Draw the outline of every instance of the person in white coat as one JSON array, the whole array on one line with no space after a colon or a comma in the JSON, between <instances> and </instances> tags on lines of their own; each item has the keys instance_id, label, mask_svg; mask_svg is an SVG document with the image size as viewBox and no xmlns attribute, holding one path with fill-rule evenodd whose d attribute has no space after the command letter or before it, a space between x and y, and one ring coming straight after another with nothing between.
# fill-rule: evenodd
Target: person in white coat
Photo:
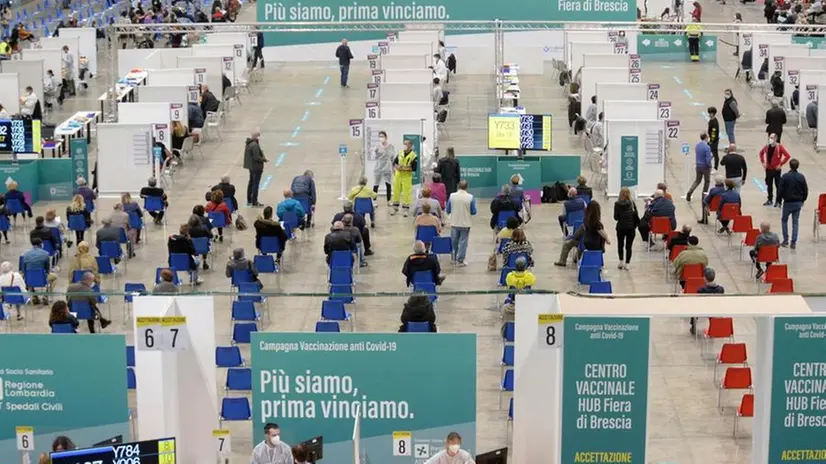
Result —
<instances>
[{"instance_id":1,"label":"person in white coat","mask_svg":"<svg viewBox=\"0 0 826 464\"><path fill-rule=\"evenodd\" d=\"M475 464L473 457L468 451L461 449L461 445L462 437L456 432L450 432L447 437L445 443L445 449L438 452L425 462L425 464Z\"/></svg>"},{"instance_id":2,"label":"person in white coat","mask_svg":"<svg viewBox=\"0 0 826 464\"><path fill-rule=\"evenodd\" d=\"M62 62L63 90L69 93L70 96L75 95L74 80L74 56L71 52L68 46L64 45L62 48Z\"/></svg>"},{"instance_id":3,"label":"person in white coat","mask_svg":"<svg viewBox=\"0 0 826 464\"><path fill-rule=\"evenodd\" d=\"M38 100L37 95L33 92L33 88L31 86L27 86L23 94L20 99L21 106L20 111L21 115L26 116L32 117L35 111Z\"/></svg>"},{"instance_id":4,"label":"person in white coat","mask_svg":"<svg viewBox=\"0 0 826 464\"><path fill-rule=\"evenodd\" d=\"M291 447L280 440L280 429L278 425L273 423L267 423L264 428L265 439L255 446L252 453L250 464L294 464L294 461Z\"/></svg>"},{"instance_id":5,"label":"person in white coat","mask_svg":"<svg viewBox=\"0 0 826 464\"><path fill-rule=\"evenodd\" d=\"M26 285L20 273L14 270L12 264L6 260L0 266L0 288L9 287L18 287L25 292ZM16 311L16 316L17 320L22 320L23 318L20 306L16 305L15 306L4 304L2 310L8 318L13 307Z\"/></svg>"},{"instance_id":6,"label":"person in white coat","mask_svg":"<svg viewBox=\"0 0 826 464\"><path fill-rule=\"evenodd\" d=\"M448 71L445 63L440 54L436 53L438 54L434 54L434 63L432 67L434 73L434 77L439 79L443 83L447 83L447 75Z\"/></svg>"}]
</instances>

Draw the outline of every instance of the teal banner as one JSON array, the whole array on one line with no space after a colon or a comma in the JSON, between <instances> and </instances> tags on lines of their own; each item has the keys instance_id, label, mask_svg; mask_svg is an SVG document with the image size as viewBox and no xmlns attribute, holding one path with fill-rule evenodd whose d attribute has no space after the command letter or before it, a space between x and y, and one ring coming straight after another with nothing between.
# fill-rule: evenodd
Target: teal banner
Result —
<instances>
[{"instance_id":1,"label":"teal banner","mask_svg":"<svg viewBox=\"0 0 826 464\"><path fill-rule=\"evenodd\" d=\"M670 35L646 33L641 33L637 35L638 53L641 56L644 63L657 62L690 62L687 36L681 35ZM717 58L717 50L718 40L717 36L704 34L700 39L700 61L705 61L716 62Z\"/></svg>"},{"instance_id":2,"label":"teal banner","mask_svg":"<svg viewBox=\"0 0 826 464\"><path fill-rule=\"evenodd\" d=\"M461 178L467 180L469 184L469 192L481 198L494 198L505 183L509 183L510 177L514 174L521 174L527 184L523 183L523 189L527 191L541 190L543 185L551 185L556 182L573 183L581 172L581 157L577 155L553 154L554 155L525 157L524 161L520 161L514 156L505 157L492 155L462 155L458 156ZM525 171L524 166L529 166L531 170Z\"/></svg>"},{"instance_id":3,"label":"teal banner","mask_svg":"<svg viewBox=\"0 0 826 464\"><path fill-rule=\"evenodd\" d=\"M73 168L74 178L82 177L89 182L88 157L88 141L84 138L77 138L71 140L70 144L71 158L73 162ZM92 185L90 181L88 185Z\"/></svg>"},{"instance_id":4,"label":"teal banner","mask_svg":"<svg viewBox=\"0 0 826 464\"><path fill-rule=\"evenodd\" d=\"M460 175L461 179L467 180L469 185L468 191L478 197L489 198L495 197L500 187L497 176L497 157L489 155L466 155L457 157L460 168Z\"/></svg>"},{"instance_id":5,"label":"teal banner","mask_svg":"<svg viewBox=\"0 0 826 464\"><path fill-rule=\"evenodd\" d=\"M823 463L826 459L826 317L776 317L774 321L774 335L771 392L771 409L768 463L791 461L802 464L813 463Z\"/></svg>"},{"instance_id":6,"label":"teal banner","mask_svg":"<svg viewBox=\"0 0 826 464\"><path fill-rule=\"evenodd\" d=\"M102 335L4 334L0 339L0 352L5 353L0 369L0 454L5 462L20 462L17 446L17 427L29 427L33 429L34 448L31 462L36 462L40 453L51 452L52 441L59 435L67 436L81 449L119 436L123 441L130 441L127 394L125 339L124 335Z\"/></svg>"},{"instance_id":7,"label":"teal banner","mask_svg":"<svg viewBox=\"0 0 826 464\"><path fill-rule=\"evenodd\" d=\"M622 168L621 187L633 187L639 185L638 173L639 155L639 142L637 136L621 136L621 164Z\"/></svg>"},{"instance_id":8,"label":"teal banner","mask_svg":"<svg viewBox=\"0 0 826 464\"><path fill-rule=\"evenodd\" d=\"M495 19L517 21L636 21L636 3L630 0L523 0L516 9L497 2L479 2L471 0L458 0L447 3L428 0L399 0L388 2L381 0L259 0L257 4L257 21L270 23L303 22L308 21L334 24L347 21L379 22L384 21L397 21L405 23L435 23L445 21L488 21L492 24ZM310 43L339 42L343 36L339 31L332 30L323 32L277 33L266 33L265 46L305 44ZM347 32L348 40L377 40L386 38L386 32Z\"/></svg>"},{"instance_id":9,"label":"teal banner","mask_svg":"<svg viewBox=\"0 0 826 464\"><path fill-rule=\"evenodd\" d=\"M18 183L18 190L22 191L29 205L39 200L39 185L38 160L22 160L17 162L16 161L0 161L0 176L2 176L2 182L0 182L0 193L6 194L7 190L7 186L10 181L14 181Z\"/></svg>"},{"instance_id":10,"label":"teal banner","mask_svg":"<svg viewBox=\"0 0 826 464\"><path fill-rule=\"evenodd\" d=\"M421 136L417 134L403 134L402 139L404 141L409 139L412 143L412 147L413 151L417 154L417 169L413 173L412 184L417 185L421 183L421 172L423 160L423 155L421 149Z\"/></svg>"},{"instance_id":11,"label":"teal banner","mask_svg":"<svg viewBox=\"0 0 826 464\"><path fill-rule=\"evenodd\" d=\"M510 180L513 175L519 175L522 180L521 185L524 190L536 190L541 189L541 181L540 177L541 173L540 161L540 157L525 157L521 159L512 156L508 157L497 157L497 183L500 185L510 184Z\"/></svg>"},{"instance_id":12,"label":"teal banner","mask_svg":"<svg viewBox=\"0 0 826 464\"><path fill-rule=\"evenodd\" d=\"M279 424L282 440L291 446L320 435L324 437L324 464L353 464L353 434L356 417L360 417L360 454L363 462L409 464L422 463L443 448L447 433L458 432L462 437L462 448L476 455L476 334L392 333L259 333L252 334L251 357L253 376L253 437L261 437L266 422Z\"/></svg>"},{"instance_id":13,"label":"teal banner","mask_svg":"<svg viewBox=\"0 0 826 464\"><path fill-rule=\"evenodd\" d=\"M646 440L650 321L645 318L564 317L562 420L562 463L614 462L646 463Z\"/></svg>"},{"instance_id":14,"label":"teal banner","mask_svg":"<svg viewBox=\"0 0 826 464\"><path fill-rule=\"evenodd\" d=\"M809 46L809 48L820 49L826 48L826 37L800 36L794 35L796 36L792 36L792 44L805 44Z\"/></svg>"},{"instance_id":15,"label":"teal banner","mask_svg":"<svg viewBox=\"0 0 826 464\"><path fill-rule=\"evenodd\" d=\"M76 176L72 171L76 164L76 160L67 158L53 159L45 159L37 160L38 168L38 201L66 201L72 198L75 186Z\"/></svg>"}]
</instances>

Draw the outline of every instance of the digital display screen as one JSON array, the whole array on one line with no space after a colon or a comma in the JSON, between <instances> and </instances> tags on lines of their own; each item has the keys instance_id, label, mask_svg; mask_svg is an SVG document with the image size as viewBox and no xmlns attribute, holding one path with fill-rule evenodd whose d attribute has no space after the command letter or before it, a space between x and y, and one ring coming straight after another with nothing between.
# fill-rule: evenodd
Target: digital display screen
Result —
<instances>
[{"instance_id":1,"label":"digital display screen","mask_svg":"<svg viewBox=\"0 0 826 464\"><path fill-rule=\"evenodd\" d=\"M546 115L493 114L488 115L488 149L531 150L552 151L552 115Z\"/></svg>"},{"instance_id":2,"label":"digital display screen","mask_svg":"<svg viewBox=\"0 0 826 464\"><path fill-rule=\"evenodd\" d=\"M174 437L155 440L149 440L138 442L116 444L68 451L53 452L50 456L51 464L176 464L176 441Z\"/></svg>"},{"instance_id":3,"label":"digital display screen","mask_svg":"<svg viewBox=\"0 0 826 464\"><path fill-rule=\"evenodd\" d=\"M0 152L11 153L40 153L42 148L41 143L41 121L28 119L13 119L11 120L0 120Z\"/></svg>"}]
</instances>

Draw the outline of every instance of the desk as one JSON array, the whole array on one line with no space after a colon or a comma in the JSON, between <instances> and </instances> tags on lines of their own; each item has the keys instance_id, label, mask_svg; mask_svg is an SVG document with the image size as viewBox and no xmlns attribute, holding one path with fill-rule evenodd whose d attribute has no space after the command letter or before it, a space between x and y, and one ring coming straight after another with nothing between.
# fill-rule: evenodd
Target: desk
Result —
<instances>
[{"instance_id":1,"label":"desk","mask_svg":"<svg viewBox=\"0 0 826 464\"><path fill-rule=\"evenodd\" d=\"M116 85L116 97L119 102L134 102L135 100L134 87L141 85L143 85L148 75L148 71L132 71L118 81ZM109 91L107 89L98 99L100 106L100 111L105 113L105 105L108 98Z\"/></svg>"},{"instance_id":2,"label":"desk","mask_svg":"<svg viewBox=\"0 0 826 464\"><path fill-rule=\"evenodd\" d=\"M63 152L68 150L70 142L73 138L84 137L87 139L87 143L91 143L91 133L92 125L100 122L103 112L93 111L91 112L78 112L68 119L56 127L54 133L55 145L51 148L53 151L52 157L55 157L55 151L58 157L62 157Z\"/></svg>"}]
</instances>

